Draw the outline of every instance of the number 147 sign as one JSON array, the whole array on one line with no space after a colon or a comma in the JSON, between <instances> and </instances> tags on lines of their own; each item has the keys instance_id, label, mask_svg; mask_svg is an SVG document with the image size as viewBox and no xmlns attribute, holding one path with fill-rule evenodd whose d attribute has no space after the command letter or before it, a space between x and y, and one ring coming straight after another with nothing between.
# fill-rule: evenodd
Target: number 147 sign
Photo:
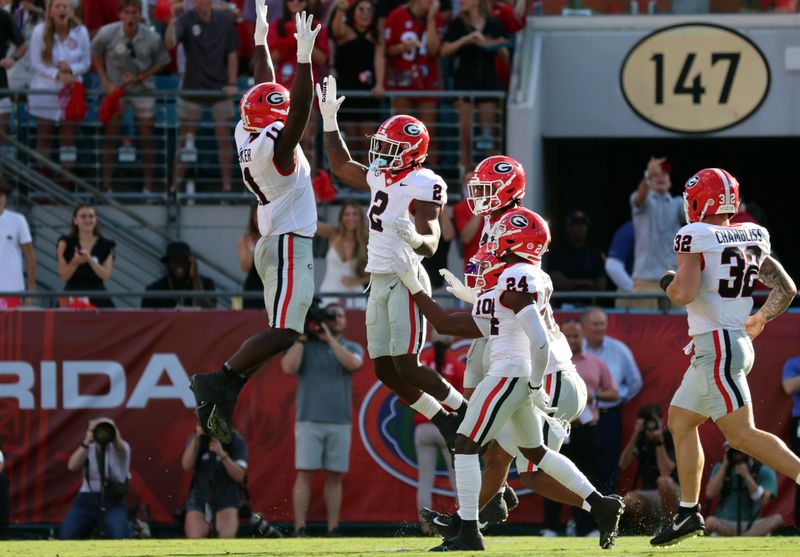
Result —
<instances>
[{"instance_id":1,"label":"number 147 sign","mask_svg":"<svg viewBox=\"0 0 800 557\"><path fill-rule=\"evenodd\" d=\"M672 131L687 133L706 133L725 129L740 123L756 111L766 97L770 82L770 71L766 58L750 39L728 28L709 24L686 24L661 29L640 40L627 55L620 73L621 88L626 101L639 116L656 126Z\"/></svg>"}]
</instances>

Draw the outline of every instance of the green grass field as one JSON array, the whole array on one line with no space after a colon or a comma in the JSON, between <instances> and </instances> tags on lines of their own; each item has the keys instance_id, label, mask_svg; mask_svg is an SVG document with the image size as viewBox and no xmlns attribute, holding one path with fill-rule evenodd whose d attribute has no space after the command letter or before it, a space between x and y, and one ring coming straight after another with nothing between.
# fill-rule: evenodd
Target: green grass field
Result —
<instances>
[{"instance_id":1,"label":"green grass field","mask_svg":"<svg viewBox=\"0 0 800 557\"><path fill-rule=\"evenodd\" d=\"M99 557L196 557L229 556L233 557L278 556L304 557L309 556L373 556L388 555L417 556L428 555L427 550L439 541L434 538L311 538L307 539L239 539L226 541L214 540L148 540L59 542L61 541L18 541L0 542L0 555L19 557ZM652 549L645 537L625 537L619 539L616 546L610 550L600 550L596 539L576 538L545 539L537 537L487 537L487 555L530 557L569 557L622 556L700 557L757 556L761 557L800 556L800 537L750 538L696 538L672 548Z\"/></svg>"}]
</instances>

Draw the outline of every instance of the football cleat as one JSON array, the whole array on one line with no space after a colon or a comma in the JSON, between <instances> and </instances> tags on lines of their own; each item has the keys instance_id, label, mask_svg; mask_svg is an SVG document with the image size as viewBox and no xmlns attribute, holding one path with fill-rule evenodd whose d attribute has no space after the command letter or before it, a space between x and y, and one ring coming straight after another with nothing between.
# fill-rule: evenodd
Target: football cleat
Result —
<instances>
[{"instance_id":1,"label":"football cleat","mask_svg":"<svg viewBox=\"0 0 800 557\"><path fill-rule=\"evenodd\" d=\"M619 497L604 496L598 504L592 506L591 513L597 522L600 533L600 539L599 544L601 548L606 549L612 548L619 533L618 528L620 519L625 509L625 504Z\"/></svg>"},{"instance_id":2,"label":"football cleat","mask_svg":"<svg viewBox=\"0 0 800 557\"><path fill-rule=\"evenodd\" d=\"M666 526L654 537L650 541L651 546L670 546L675 545L686 539L705 535L705 527L704 520L700 512L696 510L691 512L677 513L674 517L670 524Z\"/></svg>"},{"instance_id":3,"label":"football cleat","mask_svg":"<svg viewBox=\"0 0 800 557\"><path fill-rule=\"evenodd\" d=\"M432 417L431 421L437 428L444 439L451 454L453 454L455 449L455 442L458 429L463 417L455 412L447 412L443 410Z\"/></svg>"},{"instance_id":4,"label":"football cleat","mask_svg":"<svg viewBox=\"0 0 800 557\"><path fill-rule=\"evenodd\" d=\"M444 540L442 544L431 549L432 552L461 551L486 551L485 543L482 535L478 529L476 522L462 522L462 527L458 534L451 538ZM464 527L468 524L472 525L469 527Z\"/></svg>"},{"instance_id":5,"label":"football cleat","mask_svg":"<svg viewBox=\"0 0 800 557\"><path fill-rule=\"evenodd\" d=\"M508 512L513 511L519 504L519 500L517 495L511 486L507 485L503 494L503 498L506 504Z\"/></svg>"},{"instance_id":6,"label":"football cleat","mask_svg":"<svg viewBox=\"0 0 800 557\"><path fill-rule=\"evenodd\" d=\"M498 524L506 521L508 517L508 509L502 494L498 493L479 511L479 520L488 524Z\"/></svg>"},{"instance_id":7,"label":"football cleat","mask_svg":"<svg viewBox=\"0 0 800 557\"><path fill-rule=\"evenodd\" d=\"M233 412L241 385L237 385L235 381L228 379L218 372L207 374L193 374L190 387L194 394L196 403L195 412L199 423L206 434L217 438L224 444L230 443L233 435L232 422Z\"/></svg>"},{"instance_id":8,"label":"football cleat","mask_svg":"<svg viewBox=\"0 0 800 557\"><path fill-rule=\"evenodd\" d=\"M423 508L419 513L420 520L426 523L432 532L434 532L446 539L454 537L459 533L461 523L461 519L457 513L449 514L445 514L434 511L428 508Z\"/></svg>"}]
</instances>

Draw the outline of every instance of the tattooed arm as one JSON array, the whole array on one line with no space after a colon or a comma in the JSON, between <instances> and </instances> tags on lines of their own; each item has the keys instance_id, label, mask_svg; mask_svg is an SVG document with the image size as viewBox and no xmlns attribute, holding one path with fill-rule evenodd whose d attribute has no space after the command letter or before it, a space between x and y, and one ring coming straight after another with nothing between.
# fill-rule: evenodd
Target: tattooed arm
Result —
<instances>
[{"instance_id":1,"label":"tattooed arm","mask_svg":"<svg viewBox=\"0 0 800 557\"><path fill-rule=\"evenodd\" d=\"M761 266L758 277L760 281L771 289L766 301L759 310L748 318L745 327L748 335L752 340L760 334L767 323L785 311L790 305L797 293L797 288L791 278L780 263L769 255Z\"/></svg>"}]
</instances>

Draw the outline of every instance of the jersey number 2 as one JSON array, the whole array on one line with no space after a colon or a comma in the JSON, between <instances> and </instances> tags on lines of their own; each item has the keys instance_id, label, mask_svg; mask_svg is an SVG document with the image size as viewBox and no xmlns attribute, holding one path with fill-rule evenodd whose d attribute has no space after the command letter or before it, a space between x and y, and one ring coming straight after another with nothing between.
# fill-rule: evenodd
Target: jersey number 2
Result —
<instances>
[{"instance_id":1,"label":"jersey number 2","mask_svg":"<svg viewBox=\"0 0 800 557\"><path fill-rule=\"evenodd\" d=\"M385 191L379 190L376 193L368 214L371 230L379 232L383 232L382 220L378 217L385 211L388 206L389 196Z\"/></svg>"},{"instance_id":2,"label":"jersey number 2","mask_svg":"<svg viewBox=\"0 0 800 557\"><path fill-rule=\"evenodd\" d=\"M724 298L748 297L752 295L759 270L758 263L761 253L761 249L753 244L745 247L744 252L741 248L734 246L725 247L721 255L721 264L730 266L730 279L720 279L718 290L719 295Z\"/></svg>"}]
</instances>

